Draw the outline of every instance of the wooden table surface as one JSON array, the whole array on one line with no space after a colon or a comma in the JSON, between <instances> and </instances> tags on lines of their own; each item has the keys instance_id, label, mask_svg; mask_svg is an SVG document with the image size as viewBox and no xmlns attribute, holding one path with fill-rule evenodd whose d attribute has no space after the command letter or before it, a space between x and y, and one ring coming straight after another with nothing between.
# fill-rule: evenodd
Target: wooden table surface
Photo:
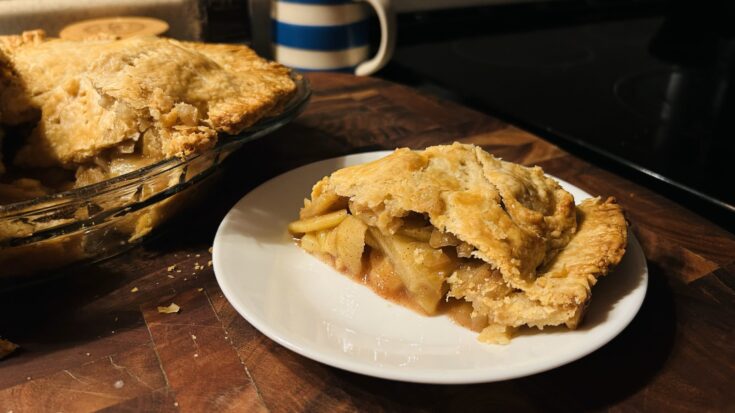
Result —
<instances>
[{"instance_id":1,"label":"wooden table surface","mask_svg":"<svg viewBox=\"0 0 735 413\"><path fill-rule=\"evenodd\" d=\"M120 256L35 286L0 295L0 335L21 345L20 350L0 363L0 412L166 411L205 412L235 411L458 410L535 411L539 410L690 411L735 411L735 237L711 222L653 192L574 157L539 138L480 113L381 80L343 75L310 74L314 95L310 106L298 119L269 137L248 144L227 160L222 180L209 200L158 237ZM311 161L356 152L407 146L415 148L455 141L476 143L506 160L542 166L545 170L594 194L615 196L622 205L648 259L650 277L648 293L641 310L630 326L611 342L585 358L548 372L505 382L456 386L423 385L382 380L342 371L301 357L263 336L238 315L222 295L208 261L216 227L232 205L252 188L277 174ZM160 314L155 306L173 301L182 306L179 315Z\"/></svg>"}]
</instances>

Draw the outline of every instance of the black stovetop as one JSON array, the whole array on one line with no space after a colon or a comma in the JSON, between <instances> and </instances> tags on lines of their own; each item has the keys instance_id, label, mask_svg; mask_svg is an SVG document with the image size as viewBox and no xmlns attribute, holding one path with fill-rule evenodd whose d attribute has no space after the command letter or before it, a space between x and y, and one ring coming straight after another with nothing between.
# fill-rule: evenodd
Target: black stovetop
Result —
<instances>
[{"instance_id":1,"label":"black stovetop","mask_svg":"<svg viewBox=\"0 0 735 413\"><path fill-rule=\"evenodd\" d=\"M540 134L570 151L607 166L627 171L632 178L652 184L669 196L726 227L731 228L735 211L735 175L730 163L735 163L735 43L729 33L722 33L711 20L697 22L696 16L683 19L663 16L604 19L542 28L526 27L487 33L466 33L450 39L427 35L428 40L399 45L393 62L385 76L420 85L435 84L467 103ZM439 29L442 16L434 24Z\"/></svg>"}]
</instances>

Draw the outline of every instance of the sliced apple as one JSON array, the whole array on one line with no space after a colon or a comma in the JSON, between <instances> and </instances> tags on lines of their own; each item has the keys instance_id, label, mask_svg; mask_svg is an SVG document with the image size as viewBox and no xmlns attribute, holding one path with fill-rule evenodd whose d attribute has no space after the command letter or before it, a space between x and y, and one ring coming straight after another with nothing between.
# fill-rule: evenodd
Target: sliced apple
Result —
<instances>
[{"instance_id":1,"label":"sliced apple","mask_svg":"<svg viewBox=\"0 0 735 413\"><path fill-rule=\"evenodd\" d=\"M336 257L337 253L336 242L336 231L333 229L328 229L317 232L317 237L321 247L322 252L329 254L333 257Z\"/></svg>"},{"instance_id":2,"label":"sliced apple","mask_svg":"<svg viewBox=\"0 0 735 413\"><path fill-rule=\"evenodd\" d=\"M427 243L418 241L401 235L383 235L378 229L370 227L369 232L371 237L376 243L381 251L386 255L393 265L396 274L401 280L411 298L428 314L434 314L440 301L446 291L445 280L456 266L456 262L447 256L441 257L442 251L430 247Z\"/></svg>"},{"instance_id":3,"label":"sliced apple","mask_svg":"<svg viewBox=\"0 0 735 413\"><path fill-rule=\"evenodd\" d=\"M288 226L288 231L294 234L301 234L329 229L335 227L341 223L348 214L346 209L340 210L325 214L297 220L292 222Z\"/></svg>"},{"instance_id":4,"label":"sliced apple","mask_svg":"<svg viewBox=\"0 0 735 413\"><path fill-rule=\"evenodd\" d=\"M431 247L438 248L450 246L454 246L458 245L460 241L452 234L450 233L440 231L437 229L433 228L432 232L428 241Z\"/></svg>"},{"instance_id":5,"label":"sliced apple","mask_svg":"<svg viewBox=\"0 0 735 413\"><path fill-rule=\"evenodd\" d=\"M306 233L300 240L300 246L305 250L312 253L321 252L321 247L318 239L315 233Z\"/></svg>"},{"instance_id":6,"label":"sliced apple","mask_svg":"<svg viewBox=\"0 0 735 413\"><path fill-rule=\"evenodd\" d=\"M304 206L300 212L300 218L304 219L322 215L331 211L347 208L347 198L341 197L331 192L329 193L323 193L311 200L307 199L304 200Z\"/></svg>"},{"instance_id":7,"label":"sliced apple","mask_svg":"<svg viewBox=\"0 0 735 413\"><path fill-rule=\"evenodd\" d=\"M415 240L425 242L429 242L433 231L433 227L429 226L423 226L417 227L407 226L404 225L398 230L398 234L412 238Z\"/></svg>"},{"instance_id":8,"label":"sliced apple","mask_svg":"<svg viewBox=\"0 0 735 413\"><path fill-rule=\"evenodd\" d=\"M378 291L383 295L390 296L394 296L403 288L403 284L401 280L395 273L393 266L382 252L376 249L371 249L369 256L370 271L367 281L374 290Z\"/></svg>"},{"instance_id":9,"label":"sliced apple","mask_svg":"<svg viewBox=\"0 0 735 413\"><path fill-rule=\"evenodd\" d=\"M365 223L351 215L348 215L333 231L335 234L335 251L338 262L339 269L345 269L350 275L360 275L362 271L362 257L365 246L365 235L367 228Z\"/></svg>"}]
</instances>

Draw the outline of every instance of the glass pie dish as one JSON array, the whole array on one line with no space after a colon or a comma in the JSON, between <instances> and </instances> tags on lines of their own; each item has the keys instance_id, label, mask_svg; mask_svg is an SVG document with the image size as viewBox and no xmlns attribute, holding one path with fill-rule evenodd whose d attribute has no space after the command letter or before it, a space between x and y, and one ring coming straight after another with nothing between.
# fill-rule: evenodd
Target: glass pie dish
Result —
<instances>
[{"instance_id":1,"label":"glass pie dish","mask_svg":"<svg viewBox=\"0 0 735 413\"><path fill-rule=\"evenodd\" d=\"M245 143L267 135L294 119L306 106L311 95L309 84L302 76L293 75L298 90L277 115L262 119L237 135L221 135L216 146L206 151L183 158L170 158L95 184L15 203L0 205L0 287L25 281L42 272L81 262L92 262L113 256L142 241L186 206L196 202L212 183L212 178L222 161Z\"/></svg>"}]
</instances>

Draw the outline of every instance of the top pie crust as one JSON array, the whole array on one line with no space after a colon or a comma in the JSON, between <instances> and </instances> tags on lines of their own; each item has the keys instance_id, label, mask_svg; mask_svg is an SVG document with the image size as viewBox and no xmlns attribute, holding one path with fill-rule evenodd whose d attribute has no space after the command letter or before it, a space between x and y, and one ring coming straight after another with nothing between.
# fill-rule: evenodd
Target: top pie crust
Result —
<instances>
[{"instance_id":1,"label":"top pie crust","mask_svg":"<svg viewBox=\"0 0 735 413\"><path fill-rule=\"evenodd\" d=\"M187 43L156 37L136 37L120 40L109 39L76 41L45 38L41 32L31 32L23 35L0 37L0 51L7 55L13 70L13 86L0 93L0 109L4 113L3 122L10 124L26 122L40 115L40 121L15 161L21 165L38 167L59 166L74 168L102 154L117 151L127 154L133 146L144 146L139 150L145 157L161 159L203 150L215 145L218 132L237 133L279 107L294 93L296 87L287 68L260 58L246 46Z\"/></svg>"},{"instance_id":2,"label":"top pie crust","mask_svg":"<svg viewBox=\"0 0 735 413\"><path fill-rule=\"evenodd\" d=\"M368 164L345 168L336 172L318 184L314 191L333 192L340 196L348 197L357 212L369 212L375 216L375 224L384 231L392 233L400 226L402 218L410 212L425 213L434 227L454 235L477 248L474 255L499 269L509 284L515 288L529 288L537 277L536 269L554 255L555 251L567 244L576 229L574 198L553 180L545 176L540 167L528 168L495 158L478 147L456 143L448 146L435 146L419 152L400 148L387 157Z\"/></svg>"}]
</instances>

